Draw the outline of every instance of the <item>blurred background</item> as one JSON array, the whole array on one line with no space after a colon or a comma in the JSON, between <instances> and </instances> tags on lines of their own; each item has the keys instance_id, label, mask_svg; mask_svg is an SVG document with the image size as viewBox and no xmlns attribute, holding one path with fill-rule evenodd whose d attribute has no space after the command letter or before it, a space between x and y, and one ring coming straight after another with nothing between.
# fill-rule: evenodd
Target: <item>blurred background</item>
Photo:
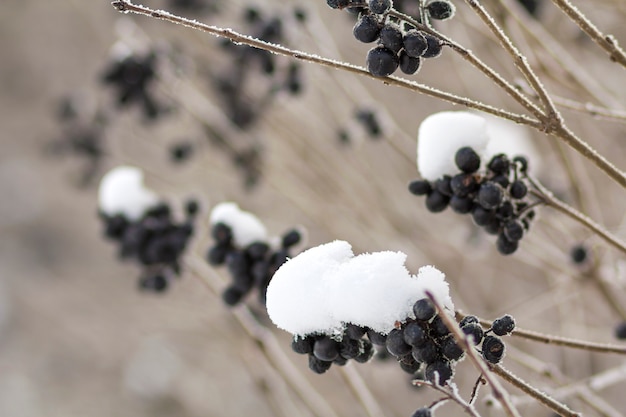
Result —
<instances>
[{"instance_id":1,"label":"blurred background","mask_svg":"<svg viewBox=\"0 0 626 417\"><path fill-rule=\"evenodd\" d=\"M453 300L459 309L491 320L509 312L520 327L598 342L615 342L614 327L626 318L625 257L581 227L549 208L543 208L517 253L507 258L496 253L494 238L475 228L467 215L428 213L422 200L406 191L408 182L418 177L415 165L415 140L420 121L439 110L461 110L456 106L374 80L277 57L270 64L206 34L145 17L119 14L108 2L4 0L0 3L0 124L2 128L0 160L0 416L255 416L364 415L406 416L440 396L426 388L416 389L393 361L378 360L343 371L336 367L321 377L307 370L306 358L290 352L290 336L270 324L254 296L236 316L219 298L228 276L224 269L211 269L203 259L211 242L207 225L211 206L229 199L257 215L275 236L300 225L308 232L301 249L337 239L349 240L355 251L400 250L407 253L409 270L432 263L448 275ZM548 1L541 2L533 17L516 1L483 1L506 29L555 96L617 110L611 121L582 111L562 110L570 127L616 165L625 168L624 123L625 73ZM139 266L117 260L116 247L104 239L97 206L97 180L110 168L120 164L139 166L146 172L146 183L168 201L179 218L187 198L199 199L201 209L181 277L162 295L138 290ZM259 36L260 23L280 19L280 33L263 34L293 48L362 65L369 47L352 38L353 15L328 8L323 1L145 1L146 6L171 10L212 24ZM626 410L623 388L626 369L620 356L576 351L509 338L504 365L586 415L616 416ZM624 238L625 191L572 150L538 132L503 127L502 144L528 153L532 172L556 194ZM429 60L412 80L516 112L523 111L489 80L447 49L440 58ZM464 3L457 0L457 17L436 27L473 51L512 82L524 85L508 57ZM149 87L151 101L121 103L118 90L102 81L128 53L147 60L156 74ZM576 2L601 29L626 44L626 7L621 0ZM511 387L523 415L550 416L550 412ZM465 361L456 372L462 395L468 394L478 375ZM248 333L265 327L279 343L264 348ZM484 388L477 404L484 416L503 415L499 408L487 405ZM577 266L569 254L579 244L588 249L588 260ZM463 411L450 403L437 412L441 415L460 415ZM304 385L295 386L283 371L288 368Z\"/></svg>"}]
</instances>

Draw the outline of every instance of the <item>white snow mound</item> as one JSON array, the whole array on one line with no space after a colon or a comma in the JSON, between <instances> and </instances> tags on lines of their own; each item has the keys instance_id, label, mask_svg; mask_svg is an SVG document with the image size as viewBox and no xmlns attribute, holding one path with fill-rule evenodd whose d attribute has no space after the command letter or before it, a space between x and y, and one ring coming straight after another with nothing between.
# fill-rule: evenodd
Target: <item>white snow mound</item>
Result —
<instances>
[{"instance_id":1,"label":"white snow mound","mask_svg":"<svg viewBox=\"0 0 626 417\"><path fill-rule=\"evenodd\" d=\"M215 206L211 212L210 217L210 222L212 226L219 223L223 223L230 228L233 234L234 243L238 246L245 247L254 242L266 242L268 238L267 230L261 221L254 215L248 212L241 210L237 204L232 202L224 202Z\"/></svg>"},{"instance_id":2,"label":"white snow mound","mask_svg":"<svg viewBox=\"0 0 626 417\"><path fill-rule=\"evenodd\" d=\"M426 297L425 290L430 291L451 313L455 310L449 295L449 289L443 273L431 266L421 267L417 275L411 275L404 265L406 258L405 253L388 251L362 254L354 257L350 244L344 241L335 241L312 248L289 260L275 273L267 289L266 305L269 316L276 326L293 334L302 336L313 333L339 334L347 323L366 326L385 335L392 330L396 321L404 322L408 317L413 317L412 306L418 300Z\"/></svg>"},{"instance_id":3,"label":"white snow mound","mask_svg":"<svg viewBox=\"0 0 626 417\"><path fill-rule=\"evenodd\" d=\"M486 120L482 117L472 113L464 111L453 112L449 111L436 113L426 118L421 124L418 131L417 164L420 175L425 179L433 181L445 175L455 175L459 171L455 164L454 159L456 152L459 148L467 146L472 147L482 160L489 140Z\"/></svg>"},{"instance_id":4,"label":"white snow mound","mask_svg":"<svg viewBox=\"0 0 626 417\"><path fill-rule=\"evenodd\" d=\"M98 195L99 199L99 207L102 212L110 216L121 214L132 220L138 220L149 209L158 204L159 199L156 193L144 187L143 180L143 172L138 168L130 166L119 166L114 168L104 175L100 182Z\"/></svg>"}]
</instances>

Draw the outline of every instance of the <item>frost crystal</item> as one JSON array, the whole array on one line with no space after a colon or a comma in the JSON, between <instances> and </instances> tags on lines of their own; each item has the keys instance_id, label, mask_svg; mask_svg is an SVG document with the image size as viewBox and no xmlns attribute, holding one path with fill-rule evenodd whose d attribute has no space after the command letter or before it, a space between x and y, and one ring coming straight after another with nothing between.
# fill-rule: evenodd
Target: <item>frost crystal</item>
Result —
<instances>
[{"instance_id":1,"label":"frost crystal","mask_svg":"<svg viewBox=\"0 0 626 417\"><path fill-rule=\"evenodd\" d=\"M434 114L428 117L421 123L418 134L417 163L420 174L422 178L433 181L445 175L455 175L459 171L455 164L454 158L457 150L466 146L471 147L483 159L489 139L486 120L480 116L464 111L456 112L442 112Z\"/></svg>"},{"instance_id":2,"label":"frost crystal","mask_svg":"<svg viewBox=\"0 0 626 417\"><path fill-rule=\"evenodd\" d=\"M368 327L385 335L393 329L396 321L404 321L409 317L413 317L412 306L417 300L426 297L425 290L430 291L450 312L454 311L444 274L431 266L421 267L416 276L410 274L404 265L406 258L405 253L388 251L362 254L354 257L350 244L344 241L336 241L312 248L289 260L276 272L269 285L267 292L267 310L271 320L279 327L295 335L305 335L313 333L339 334L347 323Z\"/></svg>"},{"instance_id":3,"label":"frost crystal","mask_svg":"<svg viewBox=\"0 0 626 417\"><path fill-rule=\"evenodd\" d=\"M229 227L233 233L234 243L238 246L245 247L254 242L266 242L268 239L266 228L258 218L251 213L241 210L236 203L230 202L225 202L217 205L213 208L210 217L211 226L222 223Z\"/></svg>"},{"instance_id":4,"label":"frost crystal","mask_svg":"<svg viewBox=\"0 0 626 417\"><path fill-rule=\"evenodd\" d=\"M112 216L119 214L126 216L129 220L137 220L149 209L158 204L159 200L157 195L152 191L144 187L143 182L143 172L138 168L130 166L119 166L109 171L102 179L99 186L99 207L102 212L107 215Z\"/></svg>"}]
</instances>

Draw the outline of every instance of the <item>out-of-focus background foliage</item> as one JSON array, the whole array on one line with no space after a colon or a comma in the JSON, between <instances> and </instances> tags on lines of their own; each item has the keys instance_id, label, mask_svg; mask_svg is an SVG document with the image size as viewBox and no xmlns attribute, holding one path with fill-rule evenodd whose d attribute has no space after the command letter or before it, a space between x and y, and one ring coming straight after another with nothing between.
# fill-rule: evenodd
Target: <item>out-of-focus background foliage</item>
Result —
<instances>
[{"instance_id":1,"label":"out-of-focus background foliage","mask_svg":"<svg viewBox=\"0 0 626 417\"><path fill-rule=\"evenodd\" d=\"M106 1L55 0L2 0L0 10L0 416L255 416L311 415L311 411L279 375L215 293L196 274L186 273L162 296L137 291L138 268L117 261L114 247L104 240L97 215L96 182L80 187L85 161L74 155L56 155L49 145L68 134L55 115L62 97L79 97L83 121L88 126L96 110L105 108L108 122L102 139L106 154L96 176L121 162L145 168L148 184L180 210L186 197L200 198L203 209L189 256L200 262L209 244L206 216L212 205L229 198L258 215L275 235L299 224L307 228L309 247L337 238L351 241L356 251L401 250L407 253L409 269L432 263L448 274L453 298L460 309L489 319L510 312L524 328L595 341L613 341L613 327L622 319L597 289L596 277L606 281L619 305L626 306L623 256L557 213L544 208L518 253L506 259L496 253L492 238L473 228L470 220L449 212L434 216L405 187L417 174L414 163L416 129L426 115L455 106L367 79L303 63L304 92L300 97L277 96L255 127L243 133L229 125L210 86L210 76L228 70L228 56L213 37L143 17L121 15ZM626 96L626 74L546 0L539 21L520 15L542 41L558 43L574 63L563 68L501 8L496 0L482 2L499 17L553 94L623 110ZM256 1L224 1L219 14L194 15L205 22L247 31L241 17L247 5L257 6L264 14L290 17L296 5L308 13L304 26L287 18L286 31L289 46L362 65L368 47L351 38L352 17L329 9L322 0ZM537 132L530 132L537 150L536 174L563 199L591 214L623 239L625 192L578 155ZM137 109L115 109L113 95L98 81L111 61L111 47L119 40L141 51L156 45L178 63L164 62L155 95L175 110L155 123L144 122ZM567 350L512 340L505 364L545 391L579 382L623 363L620 357ZM416 81L517 111L521 111L484 76L446 49L442 58L426 62ZM409 378L395 364L379 362L355 366L386 416L409 416L416 407L429 404L438 395L409 387ZM458 17L437 27L472 50L512 81L520 79L509 59L462 1L457 1ZM321 377L306 370L306 359L289 352L289 336L275 329L285 355L340 416L361 416L365 413L337 367ZM575 131L620 167L625 168L624 125L567 110L564 115ZM240 171L223 150L209 143L198 120L216 124L231 144L261 148L261 180L251 191L244 187ZM626 8L621 0L576 1L600 27L626 45ZM376 110L385 129L384 139L372 140L355 127L354 111L363 107ZM596 272L574 266L567 255L572 246L582 242L593 250ZM196 152L186 164L172 164L167 149L179 140L193 141ZM596 394L616 410L626 411L622 382L613 383ZM462 363L457 376L465 396L477 376L470 364ZM550 415L542 408L528 401L519 407L525 415ZM571 395L563 400L590 415L601 415ZM351 144L341 144L336 133L346 127L352 134ZM439 415L460 415L463 411L448 404ZM147 5L164 8L167 4L150 0ZM226 273L210 272L213 282ZM495 408L484 415L502 415ZM252 298L252 309L262 311ZM563 160L569 161L569 178Z\"/></svg>"}]
</instances>

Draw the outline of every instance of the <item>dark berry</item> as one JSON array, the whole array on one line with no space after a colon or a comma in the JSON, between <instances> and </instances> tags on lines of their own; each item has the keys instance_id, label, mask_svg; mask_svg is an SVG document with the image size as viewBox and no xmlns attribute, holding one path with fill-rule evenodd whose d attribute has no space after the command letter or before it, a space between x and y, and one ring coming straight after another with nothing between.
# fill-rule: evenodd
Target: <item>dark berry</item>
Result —
<instances>
[{"instance_id":1,"label":"dark berry","mask_svg":"<svg viewBox=\"0 0 626 417\"><path fill-rule=\"evenodd\" d=\"M392 6L392 1L390 0L368 0L368 6L371 12L375 14L383 14L390 10Z\"/></svg>"},{"instance_id":2,"label":"dark berry","mask_svg":"<svg viewBox=\"0 0 626 417\"><path fill-rule=\"evenodd\" d=\"M412 350L412 354L415 360L419 362L428 363L432 363L436 361L440 358L440 354L436 344L434 343L432 339L428 339L422 346L418 347L414 347Z\"/></svg>"},{"instance_id":3,"label":"dark berry","mask_svg":"<svg viewBox=\"0 0 626 417\"><path fill-rule=\"evenodd\" d=\"M386 343L386 347L389 352L396 357L400 357L405 355L411 352L411 346L405 342L404 337L403 330L399 329L393 329L387 336Z\"/></svg>"},{"instance_id":4,"label":"dark berry","mask_svg":"<svg viewBox=\"0 0 626 417\"><path fill-rule=\"evenodd\" d=\"M584 263L587 258L588 255L586 247L585 247L581 245L577 245L572 248L570 252L570 256L573 262L577 264L581 264Z\"/></svg>"},{"instance_id":5,"label":"dark berry","mask_svg":"<svg viewBox=\"0 0 626 417\"><path fill-rule=\"evenodd\" d=\"M408 188L411 193L418 196L426 195L432 191L432 187L429 181L425 180L414 180L409 184Z\"/></svg>"},{"instance_id":6,"label":"dark berry","mask_svg":"<svg viewBox=\"0 0 626 417\"><path fill-rule=\"evenodd\" d=\"M380 40L381 45L397 54L403 46L403 36L398 26L394 24L389 23L384 25L379 34Z\"/></svg>"},{"instance_id":7,"label":"dark berry","mask_svg":"<svg viewBox=\"0 0 626 417\"><path fill-rule=\"evenodd\" d=\"M496 213L500 218L505 219L511 218L514 214L515 213L515 209L513 205L510 201L503 201L499 207L497 208Z\"/></svg>"},{"instance_id":8,"label":"dark berry","mask_svg":"<svg viewBox=\"0 0 626 417\"><path fill-rule=\"evenodd\" d=\"M404 333L404 339L406 343L414 347L418 347L423 345L427 339L427 335L419 324L418 322L412 321L405 326Z\"/></svg>"},{"instance_id":9,"label":"dark berry","mask_svg":"<svg viewBox=\"0 0 626 417\"><path fill-rule=\"evenodd\" d=\"M431 417L432 415L430 408L424 407L417 409L412 415L411 417Z\"/></svg>"},{"instance_id":10,"label":"dark berry","mask_svg":"<svg viewBox=\"0 0 626 417\"><path fill-rule=\"evenodd\" d=\"M444 175L444 176L436 180L434 184L435 189L445 196L452 197L453 193L451 186L451 180L452 178L448 175Z\"/></svg>"},{"instance_id":11,"label":"dark berry","mask_svg":"<svg viewBox=\"0 0 626 417\"><path fill-rule=\"evenodd\" d=\"M362 15L359 19L355 25L353 29L353 34L355 38L361 42L366 43L370 43L376 41L379 37L381 26L376 16L370 14L366 15Z\"/></svg>"},{"instance_id":12,"label":"dark berry","mask_svg":"<svg viewBox=\"0 0 626 417\"><path fill-rule=\"evenodd\" d=\"M291 344L292 349L295 353L302 354L308 354L313 352L313 347L314 341L313 337L309 336L304 337L296 336L292 340L292 346Z\"/></svg>"},{"instance_id":13,"label":"dark berry","mask_svg":"<svg viewBox=\"0 0 626 417\"><path fill-rule=\"evenodd\" d=\"M508 174L510 163L506 155L504 154L498 154L493 157L488 164L488 169L492 171L493 173L498 174Z\"/></svg>"},{"instance_id":14,"label":"dark berry","mask_svg":"<svg viewBox=\"0 0 626 417\"><path fill-rule=\"evenodd\" d=\"M427 197L425 202L427 209L431 212L435 213L440 212L446 209L451 198L442 194L438 191L432 191Z\"/></svg>"},{"instance_id":15,"label":"dark berry","mask_svg":"<svg viewBox=\"0 0 626 417\"><path fill-rule=\"evenodd\" d=\"M170 149L170 155L173 162L182 162L188 159L192 155L193 151L193 146L189 143L182 143L173 145Z\"/></svg>"},{"instance_id":16,"label":"dark berry","mask_svg":"<svg viewBox=\"0 0 626 417\"><path fill-rule=\"evenodd\" d=\"M428 321L434 317L436 313L435 307L429 299L426 298L416 301L413 307L413 311L417 320L422 321Z\"/></svg>"},{"instance_id":17,"label":"dark berry","mask_svg":"<svg viewBox=\"0 0 626 417\"><path fill-rule=\"evenodd\" d=\"M430 328L432 333L433 333L437 336L444 336L450 333L450 331L444 322L438 314L432 321L429 325Z\"/></svg>"},{"instance_id":18,"label":"dark berry","mask_svg":"<svg viewBox=\"0 0 626 417\"><path fill-rule=\"evenodd\" d=\"M498 237L496 244L497 249L501 254L505 255L509 255L513 253L518 249L519 245L519 241L511 241L506 237L504 233L500 233Z\"/></svg>"},{"instance_id":19,"label":"dark berry","mask_svg":"<svg viewBox=\"0 0 626 417\"><path fill-rule=\"evenodd\" d=\"M399 66L399 59L396 53L384 47L379 46L370 50L367 55L366 64L368 71L373 75L379 77L385 77L392 74Z\"/></svg>"},{"instance_id":20,"label":"dark berry","mask_svg":"<svg viewBox=\"0 0 626 417\"><path fill-rule=\"evenodd\" d=\"M512 182L509 192L512 198L519 199L521 199L525 197L528 191L526 184L522 181L520 180L519 180Z\"/></svg>"},{"instance_id":21,"label":"dark berry","mask_svg":"<svg viewBox=\"0 0 626 417\"><path fill-rule=\"evenodd\" d=\"M484 358L489 362L494 364L499 363L503 356L505 348L504 344L501 339L495 336L488 335L484 337L482 345L482 353Z\"/></svg>"},{"instance_id":22,"label":"dark berry","mask_svg":"<svg viewBox=\"0 0 626 417\"><path fill-rule=\"evenodd\" d=\"M326 361L318 359L318 358L311 354L310 356L309 354L309 368L314 372L318 374L322 374L329 370L332 365L332 361Z\"/></svg>"},{"instance_id":23,"label":"dark berry","mask_svg":"<svg viewBox=\"0 0 626 417\"><path fill-rule=\"evenodd\" d=\"M462 147L456 152L455 157L455 163L458 168L462 171L466 173L473 173L477 171L480 166L480 158L478 154L470 147Z\"/></svg>"},{"instance_id":24,"label":"dark berry","mask_svg":"<svg viewBox=\"0 0 626 417\"><path fill-rule=\"evenodd\" d=\"M409 56L406 51L402 50L399 56L399 67L402 72L408 75L412 75L418 72L420 68L421 64L421 58L417 57L417 58Z\"/></svg>"},{"instance_id":25,"label":"dark berry","mask_svg":"<svg viewBox=\"0 0 626 417\"><path fill-rule=\"evenodd\" d=\"M362 338L365 334L367 330L363 327L349 323L346 325L345 334L346 336L351 339L358 340Z\"/></svg>"},{"instance_id":26,"label":"dark berry","mask_svg":"<svg viewBox=\"0 0 626 417\"><path fill-rule=\"evenodd\" d=\"M434 58L439 56L442 52L442 45L441 41L437 38L427 33L423 33L428 45L426 51L421 55L425 58Z\"/></svg>"},{"instance_id":27,"label":"dark berry","mask_svg":"<svg viewBox=\"0 0 626 417\"><path fill-rule=\"evenodd\" d=\"M453 17L455 10L454 5L448 1L440 0L436 0L429 3L426 7L430 16L434 19L439 20L444 20Z\"/></svg>"},{"instance_id":28,"label":"dark berry","mask_svg":"<svg viewBox=\"0 0 626 417\"><path fill-rule=\"evenodd\" d=\"M528 161L526 157L522 156L517 156L513 158L513 162L516 164L518 168L521 173L526 173L528 169Z\"/></svg>"},{"instance_id":29,"label":"dark berry","mask_svg":"<svg viewBox=\"0 0 626 417\"><path fill-rule=\"evenodd\" d=\"M348 359L345 358L340 355L336 359L332 361L332 363L338 366L344 366L348 363Z\"/></svg>"},{"instance_id":30,"label":"dark berry","mask_svg":"<svg viewBox=\"0 0 626 417\"><path fill-rule=\"evenodd\" d=\"M626 321L623 321L616 326L615 331L615 337L620 340L626 340Z\"/></svg>"},{"instance_id":31,"label":"dark berry","mask_svg":"<svg viewBox=\"0 0 626 417\"><path fill-rule=\"evenodd\" d=\"M464 352L462 348L458 345L453 337L449 335L444 341L441 348L444 356L448 359L453 361L458 359L462 356Z\"/></svg>"},{"instance_id":32,"label":"dark berry","mask_svg":"<svg viewBox=\"0 0 626 417\"><path fill-rule=\"evenodd\" d=\"M222 301L229 306L233 306L239 303L242 299L245 294L238 287L232 286L226 289L222 294Z\"/></svg>"},{"instance_id":33,"label":"dark berry","mask_svg":"<svg viewBox=\"0 0 626 417\"><path fill-rule=\"evenodd\" d=\"M473 323L479 323L479 319L475 316L471 315L467 315L459 322L459 326L462 327L463 327L468 324Z\"/></svg>"},{"instance_id":34,"label":"dark berry","mask_svg":"<svg viewBox=\"0 0 626 417\"><path fill-rule=\"evenodd\" d=\"M510 181L507 175L503 174L499 174L490 179L492 180L491 181L498 184L504 188L508 188L510 184Z\"/></svg>"},{"instance_id":35,"label":"dark berry","mask_svg":"<svg viewBox=\"0 0 626 417\"><path fill-rule=\"evenodd\" d=\"M315 357L323 361L332 361L336 359L339 354L339 343L327 336L325 336L315 341L313 349L313 353Z\"/></svg>"},{"instance_id":36,"label":"dark berry","mask_svg":"<svg viewBox=\"0 0 626 417\"><path fill-rule=\"evenodd\" d=\"M294 229L286 233L282 238L282 247L284 248L288 248L295 245L299 243L301 239L301 233L297 230Z\"/></svg>"},{"instance_id":37,"label":"dark berry","mask_svg":"<svg viewBox=\"0 0 626 417\"><path fill-rule=\"evenodd\" d=\"M413 374L419 370L421 363L416 361L412 355L408 354L401 358L399 361L400 366L402 370L410 374Z\"/></svg>"},{"instance_id":38,"label":"dark berry","mask_svg":"<svg viewBox=\"0 0 626 417\"><path fill-rule=\"evenodd\" d=\"M187 215L188 216L192 217L196 215L198 213L199 209L199 203L195 200L188 200L185 205L185 211Z\"/></svg>"},{"instance_id":39,"label":"dark berry","mask_svg":"<svg viewBox=\"0 0 626 417\"><path fill-rule=\"evenodd\" d=\"M524 234L524 228L521 222L517 220L510 220L505 223L503 228L503 232L508 241L518 241L522 239Z\"/></svg>"},{"instance_id":40,"label":"dark berry","mask_svg":"<svg viewBox=\"0 0 626 417\"><path fill-rule=\"evenodd\" d=\"M359 363L365 363L367 362L374 356L375 350L373 346L369 341L365 340L361 340L360 342L361 346L361 352L354 360Z\"/></svg>"},{"instance_id":41,"label":"dark berry","mask_svg":"<svg viewBox=\"0 0 626 417\"><path fill-rule=\"evenodd\" d=\"M428 44L426 39L422 33L414 29L411 29L404 35L403 40L403 45L404 49L408 56L415 58L421 57L428 48Z\"/></svg>"},{"instance_id":42,"label":"dark berry","mask_svg":"<svg viewBox=\"0 0 626 417\"><path fill-rule=\"evenodd\" d=\"M443 385L449 381L452 376L452 369L449 361L437 361L430 364L426 367L425 374L425 378L429 381L434 384Z\"/></svg>"},{"instance_id":43,"label":"dark berry","mask_svg":"<svg viewBox=\"0 0 626 417\"><path fill-rule=\"evenodd\" d=\"M216 266L224 264L228 254L232 250L229 246L218 245L213 247L208 251L207 258L209 264Z\"/></svg>"},{"instance_id":44,"label":"dark berry","mask_svg":"<svg viewBox=\"0 0 626 417\"><path fill-rule=\"evenodd\" d=\"M254 260L258 260L263 259L270 249L268 244L263 242L254 242L248 246L245 250L248 255Z\"/></svg>"},{"instance_id":45,"label":"dark berry","mask_svg":"<svg viewBox=\"0 0 626 417\"><path fill-rule=\"evenodd\" d=\"M471 212L474 206L472 199L467 197L460 197L455 195L450 198L449 205L454 212L461 214L466 214Z\"/></svg>"},{"instance_id":46,"label":"dark berry","mask_svg":"<svg viewBox=\"0 0 626 417\"><path fill-rule=\"evenodd\" d=\"M348 6L350 2L350 0L327 0L327 5L333 9L344 8Z\"/></svg>"},{"instance_id":47,"label":"dark berry","mask_svg":"<svg viewBox=\"0 0 626 417\"><path fill-rule=\"evenodd\" d=\"M213 226L212 231L212 235L213 239L215 239L217 243L224 244L229 244L232 239L232 229L223 223L218 223Z\"/></svg>"},{"instance_id":48,"label":"dark berry","mask_svg":"<svg viewBox=\"0 0 626 417\"><path fill-rule=\"evenodd\" d=\"M475 205L472 210L472 217L476 225L481 226L485 226L493 220L498 220L495 217L495 211L491 210L487 210L483 208L483 207L479 205Z\"/></svg>"},{"instance_id":49,"label":"dark berry","mask_svg":"<svg viewBox=\"0 0 626 417\"><path fill-rule=\"evenodd\" d=\"M501 233L502 229L502 222L494 215L494 216L488 223L484 225L484 230L489 234L493 235L497 235Z\"/></svg>"},{"instance_id":50,"label":"dark berry","mask_svg":"<svg viewBox=\"0 0 626 417\"><path fill-rule=\"evenodd\" d=\"M383 335L371 329L367 329L367 335L369 339L372 344L380 346L384 346L386 343L386 335Z\"/></svg>"},{"instance_id":51,"label":"dark berry","mask_svg":"<svg viewBox=\"0 0 626 417\"><path fill-rule=\"evenodd\" d=\"M504 316L493 321L492 327L493 333L499 336L503 336L509 334L514 330L515 326L515 321L513 317L509 315Z\"/></svg>"},{"instance_id":52,"label":"dark berry","mask_svg":"<svg viewBox=\"0 0 626 417\"><path fill-rule=\"evenodd\" d=\"M340 356L346 359L353 359L357 357L361 352L361 345L360 341L354 339L346 338L340 342L339 348L339 352Z\"/></svg>"},{"instance_id":53,"label":"dark berry","mask_svg":"<svg viewBox=\"0 0 626 417\"><path fill-rule=\"evenodd\" d=\"M474 175L470 174L459 174L452 177L450 182L450 186L454 195L461 197L466 197L470 194L478 190L479 186Z\"/></svg>"},{"instance_id":54,"label":"dark berry","mask_svg":"<svg viewBox=\"0 0 626 417\"><path fill-rule=\"evenodd\" d=\"M478 202L484 209L491 210L497 208L502 203L503 195L502 190L500 186L492 182L488 181L481 185L478 194Z\"/></svg>"},{"instance_id":55,"label":"dark berry","mask_svg":"<svg viewBox=\"0 0 626 417\"><path fill-rule=\"evenodd\" d=\"M474 342L475 346L476 345L480 344L483 338L484 332L481 326L477 323L468 323L461 327L461 329L465 334L469 336L473 336Z\"/></svg>"}]
</instances>

